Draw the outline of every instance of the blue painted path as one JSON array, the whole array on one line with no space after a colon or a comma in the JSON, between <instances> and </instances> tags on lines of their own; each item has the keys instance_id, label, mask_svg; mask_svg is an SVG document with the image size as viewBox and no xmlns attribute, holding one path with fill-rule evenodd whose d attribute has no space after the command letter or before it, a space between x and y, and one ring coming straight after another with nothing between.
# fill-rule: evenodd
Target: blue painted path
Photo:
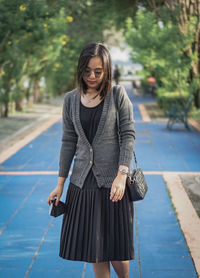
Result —
<instances>
[{"instance_id":1,"label":"blue painted path","mask_svg":"<svg viewBox=\"0 0 200 278\"><path fill-rule=\"evenodd\" d=\"M46 202L49 193L57 185L57 175L0 175L0 194L1 198L0 207L1 214L0 219L0 277L7 278L35 277L39 278L74 277L94 277L91 264L80 262L75 262L63 260L58 256L60 231L62 218L52 219L48 214L48 206ZM135 244L135 260L130 262L130 277L139 278L190 278L197 277L194 265L171 203L162 175L146 175L149 190L145 200L136 203L135 208L134 240ZM134 104L136 139L135 148L139 165L144 171L200 171L200 134L195 131L189 132L179 126L173 131L169 132L166 128L166 122L143 122L137 104L146 101L133 95L130 86L126 85L126 88L130 98ZM59 121L0 165L1 171L57 171L61 139L61 123ZM63 200L65 197L68 181L66 180L66 185ZM111 277L116 277L112 268Z\"/></svg>"}]
</instances>

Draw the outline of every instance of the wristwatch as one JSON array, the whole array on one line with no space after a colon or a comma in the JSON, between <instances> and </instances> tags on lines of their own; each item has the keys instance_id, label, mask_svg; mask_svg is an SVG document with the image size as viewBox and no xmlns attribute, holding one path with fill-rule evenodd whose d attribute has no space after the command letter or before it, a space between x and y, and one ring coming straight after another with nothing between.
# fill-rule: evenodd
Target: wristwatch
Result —
<instances>
[{"instance_id":1,"label":"wristwatch","mask_svg":"<svg viewBox=\"0 0 200 278\"><path fill-rule=\"evenodd\" d=\"M129 171L125 169L119 169L119 172L122 174L128 174Z\"/></svg>"}]
</instances>

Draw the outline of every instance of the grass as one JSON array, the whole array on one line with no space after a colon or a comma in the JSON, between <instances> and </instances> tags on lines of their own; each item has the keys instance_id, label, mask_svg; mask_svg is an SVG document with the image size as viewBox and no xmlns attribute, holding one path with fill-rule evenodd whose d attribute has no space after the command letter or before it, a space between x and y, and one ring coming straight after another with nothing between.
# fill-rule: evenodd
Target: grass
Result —
<instances>
[{"instance_id":1,"label":"grass","mask_svg":"<svg viewBox=\"0 0 200 278\"><path fill-rule=\"evenodd\" d=\"M167 183L164 179L164 183L165 183L169 198L170 198L170 202L175 214L177 218L177 221L180 222L179 218L178 217L178 213L176 208L172 200L172 196L171 192L168 187L167 184Z\"/></svg>"},{"instance_id":2,"label":"grass","mask_svg":"<svg viewBox=\"0 0 200 278\"><path fill-rule=\"evenodd\" d=\"M200 120L200 109L198 109L195 107L194 106L190 113L190 118L198 120Z\"/></svg>"}]
</instances>

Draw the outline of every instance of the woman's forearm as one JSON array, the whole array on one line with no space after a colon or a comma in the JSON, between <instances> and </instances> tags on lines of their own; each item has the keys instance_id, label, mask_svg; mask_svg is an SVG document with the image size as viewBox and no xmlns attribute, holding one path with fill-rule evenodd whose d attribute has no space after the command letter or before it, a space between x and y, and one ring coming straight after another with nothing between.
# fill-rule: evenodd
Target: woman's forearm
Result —
<instances>
[{"instance_id":1,"label":"woman's forearm","mask_svg":"<svg viewBox=\"0 0 200 278\"><path fill-rule=\"evenodd\" d=\"M58 185L57 183L58 186L63 188L64 186L64 182L65 184L66 177L58 177Z\"/></svg>"},{"instance_id":2,"label":"woman's forearm","mask_svg":"<svg viewBox=\"0 0 200 278\"><path fill-rule=\"evenodd\" d=\"M120 170L125 169L127 171L129 171L129 168L125 165L119 165L118 173L117 176L121 177L125 177L126 179L127 175L128 174L122 174L120 171Z\"/></svg>"},{"instance_id":3,"label":"woman's forearm","mask_svg":"<svg viewBox=\"0 0 200 278\"><path fill-rule=\"evenodd\" d=\"M119 165L119 170L124 169L128 171L130 169L125 165Z\"/></svg>"}]
</instances>

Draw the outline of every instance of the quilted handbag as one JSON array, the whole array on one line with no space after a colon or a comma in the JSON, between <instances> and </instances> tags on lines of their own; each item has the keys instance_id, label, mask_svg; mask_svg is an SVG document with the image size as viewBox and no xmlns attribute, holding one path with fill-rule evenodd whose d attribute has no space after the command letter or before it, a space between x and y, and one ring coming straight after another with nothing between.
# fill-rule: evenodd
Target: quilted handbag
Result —
<instances>
[{"instance_id":1,"label":"quilted handbag","mask_svg":"<svg viewBox=\"0 0 200 278\"><path fill-rule=\"evenodd\" d=\"M136 166L136 169L133 169L127 176L126 185L128 189L131 201L134 201L143 200L145 196L148 189L148 187L143 173L141 169L137 167L137 162L135 152L133 152Z\"/></svg>"}]
</instances>

